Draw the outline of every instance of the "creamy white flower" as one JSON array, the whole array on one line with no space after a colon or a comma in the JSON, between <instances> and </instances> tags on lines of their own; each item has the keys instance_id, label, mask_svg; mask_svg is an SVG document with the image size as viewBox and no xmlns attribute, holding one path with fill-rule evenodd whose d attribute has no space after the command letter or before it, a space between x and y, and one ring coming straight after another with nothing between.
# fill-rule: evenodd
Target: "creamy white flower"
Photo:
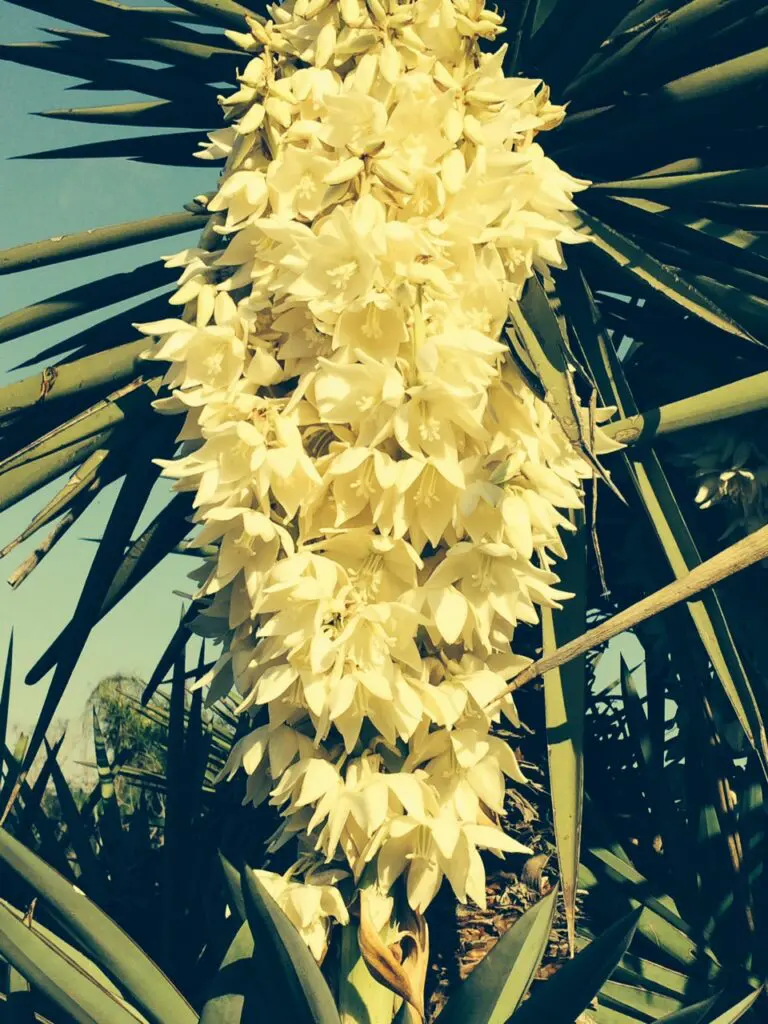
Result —
<instances>
[{"instance_id":1,"label":"creamy white flower","mask_svg":"<svg viewBox=\"0 0 768 1024\"><path fill-rule=\"evenodd\" d=\"M221 776L245 770L248 802L270 801L282 818L268 849L297 844L297 863L287 875L259 874L320 960L326 949L330 922L348 920L335 881L347 869L356 883L372 861L384 891L403 875L410 904L422 913L446 876L458 898L484 902L485 873L479 851L526 852L500 828L506 782L525 783L513 753L492 731L501 715L520 725L506 683L528 662L511 651L515 627L561 599L548 558L565 555L559 533L570 525L562 510L578 508L592 470L521 376L502 331L530 276L562 264L562 245L580 240L570 223L573 193L584 186L549 159L537 139L564 116L540 81L504 76L504 49L483 53L478 41L496 39L502 19L477 0L414 0L389 7L375 0L288 0L270 8L271 21L251 19L228 37L250 55L234 92L220 101L229 126L209 135L200 156L227 159L203 241L167 262L181 269L175 316L141 328L156 340L149 354L170 364L162 410L185 413L179 458L159 463L180 490L194 491L199 540L217 551L193 577L208 604L195 627L224 644L221 657L203 684L211 701L234 688L255 725L234 747ZM612 450L598 429L596 451Z\"/></svg>"},{"instance_id":2,"label":"creamy white flower","mask_svg":"<svg viewBox=\"0 0 768 1024\"><path fill-rule=\"evenodd\" d=\"M322 961L327 949L331 919L341 924L348 924L349 915L341 894L335 886L311 881L302 882L293 880L290 874L282 875L263 870L254 870L254 874L305 940L317 961Z\"/></svg>"},{"instance_id":3,"label":"creamy white flower","mask_svg":"<svg viewBox=\"0 0 768 1024\"><path fill-rule=\"evenodd\" d=\"M408 899L414 909L423 914L437 892L444 876L448 878L458 899L463 903L469 897L485 908L485 870L477 847L490 849L495 852L530 853L529 849L506 835L496 827L465 822L456 818L452 807L444 805L436 816L426 814L420 819L413 815L396 817L387 823L386 830L382 829L380 841L368 852L376 851L379 884L386 892L401 874L405 873Z\"/></svg>"}]
</instances>

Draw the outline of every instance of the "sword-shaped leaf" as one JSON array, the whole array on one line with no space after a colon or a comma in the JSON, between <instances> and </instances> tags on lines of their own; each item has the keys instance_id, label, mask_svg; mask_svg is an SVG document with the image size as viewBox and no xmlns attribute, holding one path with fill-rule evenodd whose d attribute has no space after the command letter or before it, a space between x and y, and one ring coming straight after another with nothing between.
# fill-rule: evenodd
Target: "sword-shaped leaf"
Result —
<instances>
[{"instance_id":1,"label":"sword-shaped leaf","mask_svg":"<svg viewBox=\"0 0 768 1024\"><path fill-rule=\"evenodd\" d=\"M108 887L108 879L103 861L99 860L91 843L91 822L84 817L77 805L71 790L50 744L44 739L46 757L50 764L50 773L61 810L62 822L66 829L66 840L76 855L81 881L80 886L95 900L103 903Z\"/></svg>"},{"instance_id":2,"label":"sword-shaped leaf","mask_svg":"<svg viewBox=\"0 0 768 1024\"><path fill-rule=\"evenodd\" d=\"M340 1024L340 1019L331 992L310 950L295 928L265 889L251 869L246 867L242 873L242 888L248 920L254 942L254 956L264 977L270 978L270 984L260 989L266 1019L270 1019L268 1014L283 1016L293 1024Z\"/></svg>"},{"instance_id":3,"label":"sword-shaped leaf","mask_svg":"<svg viewBox=\"0 0 768 1024\"><path fill-rule=\"evenodd\" d=\"M112 435L127 421L135 430L151 410L151 401L156 397L152 385L139 379L120 389L67 422L0 462L0 510L4 509L88 458L98 450L108 446Z\"/></svg>"},{"instance_id":4,"label":"sword-shaped leaf","mask_svg":"<svg viewBox=\"0 0 768 1024\"><path fill-rule=\"evenodd\" d=\"M87 397L93 392L110 386L114 388L137 376L142 364L141 355L148 348L146 337L62 365L46 367L43 371L0 389L0 423L17 418L21 414L39 415L41 402L48 410L54 402L65 399L70 400Z\"/></svg>"},{"instance_id":5,"label":"sword-shaped leaf","mask_svg":"<svg viewBox=\"0 0 768 1024\"><path fill-rule=\"evenodd\" d=\"M5 1011L8 1024L35 1024L35 1021L40 1019L35 1013L31 988L28 982L10 963L8 969L7 995L5 1002Z\"/></svg>"},{"instance_id":6,"label":"sword-shaped leaf","mask_svg":"<svg viewBox=\"0 0 768 1024\"><path fill-rule=\"evenodd\" d=\"M254 16L254 10L243 6L233 0L179 0L178 6L200 17L201 21L242 32L247 32L247 25L245 18Z\"/></svg>"},{"instance_id":7,"label":"sword-shaped leaf","mask_svg":"<svg viewBox=\"0 0 768 1024\"><path fill-rule=\"evenodd\" d=\"M203 131L216 123L216 118L220 113L214 99L209 107L199 104L185 104L172 100L159 99L139 101L91 107L61 109L36 112L40 116L48 118L101 124L132 125L151 127L185 128L196 127Z\"/></svg>"},{"instance_id":8,"label":"sword-shaped leaf","mask_svg":"<svg viewBox=\"0 0 768 1024\"><path fill-rule=\"evenodd\" d=\"M130 1007L107 989L98 984L91 976L25 924L0 903L0 951L19 973L78 1024L136 1024L141 1018L132 1011Z\"/></svg>"},{"instance_id":9,"label":"sword-shaped leaf","mask_svg":"<svg viewBox=\"0 0 768 1024\"><path fill-rule=\"evenodd\" d=\"M171 501L151 522L136 541L129 546L118 567L103 601L95 624L103 618L177 546L178 539L186 535L191 528L188 518L191 508L191 495L181 494L174 497ZM29 675L28 682L38 679L53 666L68 642L69 630L68 626L51 645Z\"/></svg>"},{"instance_id":10,"label":"sword-shaped leaf","mask_svg":"<svg viewBox=\"0 0 768 1024\"><path fill-rule=\"evenodd\" d=\"M630 168L630 173L644 172L659 164L646 163L658 144L664 152L673 149L676 158L690 154L679 151L682 139L696 140L713 117L727 118L731 131L737 126L747 127L754 122L749 116L749 99L768 80L768 47L762 47L718 63L714 63L643 93L625 95L614 105L593 108L571 115L557 133L559 137L553 147L560 160L568 149L572 165L576 164L579 174L586 173L587 166L595 169L594 178L605 178L604 158L617 157ZM666 132L657 132L660 121L664 121Z\"/></svg>"},{"instance_id":11,"label":"sword-shaped leaf","mask_svg":"<svg viewBox=\"0 0 768 1024\"><path fill-rule=\"evenodd\" d=\"M649 441L654 438L679 431L762 410L768 407L768 371L766 371L677 402L613 421L603 428L608 435L626 445Z\"/></svg>"},{"instance_id":12,"label":"sword-shaped leaf","mask_svg":"<svg viewBox=\"0 0 768 1024\"><path fill-rule=\"evenodd\" d=\"M109 447L97 450L80 465L64 487L34 517L24 530L0 550L0 558L5 557L19 545L58 516L64 513L88 491L98 486L104 477L112 474L105 474L105 464L111 453Z\"/></svg>"},{"instance_id":13,"label":"sword-shaped leaf","mask_svg":"<svg viewBox=\"0 0 768 1024\"><path fill-rule=\"evenodd\" d=\"M211 748L212 722L203 723L203 692L198 689L192 691L188 713L186 711L186 732L184 742L184 763L186 767L187 811L190 827L198 820L202 810L203 791ZM201 641L196 672L200 679L205 673L205 639Z\"/></svg>"},{"instance_id":14,"label":"sword-shaped leaf","mask_svg":"<svg viewBox=\"0 0 768 1024\"><path fill-rule=\"evenodd\" d=\"M104 599L100 616L105 615L162 561L165 556L192 530L192 524L188 521L192 511L192 495L186 493L176 495L152 521L137 540L129 547Z\"/></svg>"},{"instance_id":15,"label":"sword-shaped leaf","mask_svg":"<svg viewBox=\"0 0 768 1024\"><path fill-rule=\"evenodd\" d=\"M95 478L91 486L79 495L64 514L58 519L49 533L37 546L31 554L12 572L7 581L11 587L15 589L22 584L40 563L61 540L100 493L105 486L124 472L124 465L108 465L109 472Z\"/></svg>"},{"instance_id":16,"label":"sword-shaped leaf","mask_svg":"<svg viewBox=\"0 0 768 1024\"><path fill-rule=\"evenodd\" d=\"M764 346L768 341L766 326L768 319L768 299L750 293L742 288L726 282L722 282L710 276L701 274L690 274L691 280L700 293L724 309L749 331L755 338L759 338Z\"/></svg>"},{"instance_id":17,"label":"sword-shaped leaf","mask_svg":"<svg viewBox=\"0 0 768 1024\"><path fill-rule=\"evenodd\" d=\"M749 340L754 340L752 335L678 273L652 257L639 245L604 222L581 210L574 214L574 220L593 242L596 250L605 259L610 259L645 285L703 319L727 332Z\"/></svg>"},{"instance_id":18,"label":"sword-shaped leaf","mask_svg":"<svg viewBox=\"0 0 768 1024\"><path fill-rule=\"evenodd\" d=\"M126 933L74 886L6 832L0 830L0 859L34 889L77 942L94 957L99 966L108 972L132 998L141 1011L152 1019L169 1024L197 1024L197 1015L167 978Z\"/></svg>"},{"instance_id":19,"label":"sword-shaped leaf","mask_svg":"<svg viewBox=\"0 0 768 1024\"><path fill-rule=\"evenodd\" d=\"M510 317L519 341L543 390L543 398L572 444L600 477L621 497L591 450L579 409L579 404L572 378L566 347L559 324L546 293L535 275L528 281L522 298L517 306L510 304Z\"/></svg>"},{"instance_id":20,"label":"sword-shaped leaf","mask_svg":"<svg viewBox=\"0 0 768 1024\"><path fill-rule=\"evenodd\" d=\"M641 784L651 817L653 832L661 837L665 860L669 867L670 889L680 906L687 909L695 905L696 893L695 882L691 870L690 848L686 842L681 820L665 783L663 769L664 751L656 749L656 738L652 733L636 684L622 654L620 658L620 676L622 696L629 737L641 777ZM657 686L659 681L649 677L647 684L649 690Z\"/></svg>"},{"instance_id":21,"label":"sword-shaped leaf","mask_svg":"<svg viewBox=\"0 0 768 1024\"><path fill-rule=\"evenodd\" d=\"M765 199L768 182L768 167L717 170L694 173L679 173L638 177L628 180L600 182L593 186L598 192L616 196L636 197L661 203L684 203L691 200L698 202L720 202L742 204L759 203Z\"/></svg>"},{"instance_id":22,"label":"sword-shaped leaf","mask_svg":"<svg viewBox=\"0 0 768 1024\"><path fill-rule=\"evenodd\" d=\"M209 109L215 101L215 92L211 87L178 74L174 69L155 70L129 63L106 59L97 51L88 54L62 40L55 42L44 42L0 44L0 59L84 80L72 89L97 89L101 91L131 91L155 97L187 103L191 100L200 104L203 109Z\"/></svg>"},{"instance_id":23,"label":"sword-shaped leaf","mask_svg":"<svg viewBox=\"0 0 768 1024\"><path fill-rule=\"evenodd\" d=\"M598 1003L610 1006L613 1010L626 1014L628 1019L634 1021L638 1018L642 1019L649 1017L655 1020L658 1015L666 1015L680 1009L684 1004L683 998L654 991L640 984L630 984L609 980L600 989Z\"/></svg>"},{"instance_id":24,"label":"sword-shaped leaf","mask_svg":"<svg viewBox=\"0 0 768 1024\"><path fill-rule=\"evenodd\" d=\"M617 0L611 3L605 3L601 0L587 0L579 4L559 3L533 39L528 56L531 65L544 79L556 95L568 84L600 45L619 24L626 13L636 6L636 0Z\"/></svg>"},{"instance_id":25,"label":"sword-shaped leaf","mask_svg":"<svg viewBox=\"0 0 768 1024\"><path fill-rule=\"evenodd\" d=\"M630 950L625 955L613 976L613 981L628 983L640 986L648 990L677 997L682 1004L693 1000L711 996L711 986L705 982L701 982L690 974L675 970L667 966L636 955Z\"/></svg>"},{"instance_id":26,"label":"sword-shaped leaf","mask_svg":"<svg viewBox=\"0 0 768 1024\"><path fill-rule=\"evenodd\" d=\"M557 889L553 888L551 892L517 919L462 983L454 990L440 1016L443 1024L465 1024L470 1021L480 1021L484 1024L505 1024L524 999L533 981L547 946L556 909Z\"/></svg>"},{"instance_id":27,"label":"sword-shaped leaf","mask_svg":"<svg viewBox=\"0 0 768 1024\"><path fill-rule=\"evenodd\" d=\"M26 772L22 768L22 764L28 744L28 736L22 732L17 739L12 753L6 745L2 753L2 760L7 768L0 797L0 829L4 825L11 814L15 814L17 801L20 793L26 784Z\"/></svg>"},{"instance_id":28,"label":"sword-shaped leaf","mask_svg":"<svg viewBox=\"0 0 768 1024\"><path fill-rule=\"evenodd\" d=\"M136 340L136 331L132 324L139 322L148 322L152 319L160 319L167 314L169 293L165 292L153 298L142 301L126 310L101 320L90 327L75 333L22 360L14 366L14 370L36 366L56 358L58 366L101 352L111 352L127 344L133 344Z\"/></svg>"},{"instance_id":29,"label":"sword-shaped leaf","mask_svg":"<svg viewBox=\"0 0 768 1024\"><path fill-rule=\"evenodd\" d=\"M25 785L21 790L22 808L14 833L15 837L20 840L26 840L30 835L30 830L33 825L40 831L47 824L50 829L51 835L55 838L54 830L42 807L43 798L51 778L52 766L59 753L66 734L62 733L58 739L52 744L51 750L52 756L44 760L31 787Z\"/></svg>"},{"instance_id":30,"label":"sword-shaped leaf","mask_svg":"<svg viewBox=\"0 0 768 1024\"><path fill-rule=\"evenodd\" d=\"M200 1018L200 1024L238 1024L257 1017L260 1001L259 982L260 974L254 963L254 941L247 921L241 924L225 955L206 995Z\"/></svg>"},{"instance_id":31,"label":"sword-shaped leaf","mask_svg":"<svg viewBox=\"0 0 768 1024\"><path fill-rule=\"evenodd\" d=\"M20 910L5 900L0 902L17 920L23 921L28 928L92 978L98 985L118 998L123 999L120 990L106 974L90 959L74 946L67 942L52 930L46 927L33 917L31 919Z\"/></svg>"},{"instance_id":32,"label":"sword-shaped leaf","mask_svg":"<svg viewBox=\"0 0 768 1024\"><path fill-rule=\"evenodd\" d=\"M95 554L72 619L52 648L41 656L27 675L27 684L38 681L55 663L55 670L34 729L27 754L27 765L31 764L52 720L71 675L89 635L97 622L105 596L120 564L127 545L159 473L159 469L152 461L152 456L168 454L173 450L172 431L166 423L145 432L135 450L134 459L122 484L105 529L104 537Z\"/></svg>"},{"instance_id":33,"label":"sword-shaped leaf","mask_svg":"<svg viewBox=\"0 0 768 1024\"><path fill-rule=\"evenodd\" d=\"M184 880L187 867L190 838L187 805L187 773L190 767L184 760L185 678L185 665L186 647L177 654L174 661L170 700L167 740L166 790L163 854L162 918L162 935L165 961L178 970L182 966L181 955L185 947L184 939L185 911L188 901Z\"/></svg>"},{"instance_id":34,"label":"sword-shaped leaf","mask_svg":"<svg viewBox=\"0 0 768 1024\"><path fill-rule=\"evenodd\" d=\"M712 222L683 211L677 213L670 207L653 199L625 196L611 197L597 193L597 189L584 205L613 225L627 232L658 255L662 252L661 245L670 246L683 253L678 265L705 273L711 261L717 261L719 273L732 268L746 274L755 275L763 281L768 278L768 246L755 234ZM666 201L674 202L672 196Z\"/></svg>"},{"instance_id":35,"label":"sword-shaped leaf","mask_svg":"<svg viewBox=\"0 0 768 1024\"><path fill-rule=\"evenodd\" d=\"M235 68L243 61L243 51L202 42L202 37L196 32L193 40L159 37L154 36L145 38L147 46L169 63L177 63L182 69L196 72L199 81L220 81L225 79L230 82L234 77Z\"/></svg>"},{"instance_id":36,"label":"sword-shaped leaf","mask_svg":"<svg viewBox=\"0 0 768 1024\"><path fill-rule=\"evenodd\" d=\"M201 131L167 132L158 134L100 141L25 154L14 159L33 159L37 160L64 159L127 158L142 163L176 166L200 167L200 162L193 154L200 147Z\"/></svg>"},{"instance_id":37,"label":"sword-shaped leaf","mask_svg":"<svg viewBox=\"0 0 768 1024\"><path fill-rule=\"evenodd\" d=\"M135 244L195 230L202 227L207 214L183 211L52 238L44 241L29 243L0 252L0 275L49 265L64 261L110 251Z\"/></svg>"},{"instance_id":38,"label":"sword-shaped leaf","mask_svg":"<svg viewBox=\"0 0 768 1024\"><path fill-rule=\"evenodd\" d=\"M148 33L157 32L180 34L184 37L194 36L194 30L175 24L180 20L191 20L188 11L175 6L146 8L130 6L111 0L68 0L65 19L59 0L8 0L17 6L109 34L113 33L143 36Z\"/></svg>"},{"instance_id":39,"label":"sword-shaped leaf","mask_svg":"<svg viewBox=\"0 0 768 1024\"><path fill-rule=\"evenodd\" d=\"M103 62L110 60L148 60L159 61L172 67L160 73L190 81L190 94L197 93L202 84L233 80L238 57L242 58L242 52L224 48L218 44L222 41L220 34L208 35L196 31L188 36L169 36L163 26L163 38L153 34L143 35L119 32L108 35L85 30L69 29L47 29L57 39L65 41L67 51L80 52L94 61Z\"/></svg>"},{"instance_id":40,"label":"sword-shaped leaf","mask_svg":"<svg viewBox=\"0 0 768 1024\"><path fill-rule=\"evenodd\" d=\"M715 1018L708 1016L717 1005L723 1001L719 996L695 1004L658 1019L657 1024L701 1024L706 1020L714 1024L735 1024L755 1003L762 993L761 988L747 996Z\"/></svg>"},{"instance_id":41,"label":"sword-shaped leaf","mask_svg":"<svg viewBox=\"0 0 768 1024\"><path fill-rule=\"evenodd\" d=\"M768 764L768 747L763 720L750 682L715 591L710 589L695 600L687 602L687 606L711 663L742 727L757 753L765 771ZM645 452L629 449L624 457L639 497L649 517L673 572L678 580L702 562L693 538L675 499L657 455L652 450ZM598 313L583 274L568 273L561 283L566 286L561 293L604 402L617 405L621 416L636 415L638 411L623 370L610 341L601 329Z\"/></svg>"},{"instance_id":42,"label":"sword-shaped leaf","mask_svg":"<svg viewBox=\"0 0 768 1024\"><path fill-rule=\"evenodd\" d=\"M11 628L8 641L3 675L2 690L0 694L0 749L6 749L7 736L13 668L13 656L14 638L13 629Z\"/></svg>"},{"instance_id":43,"label":"sword-shaped leaf","mask_svg":"<svg viewBox=\"0 0 768 1024\"><path fill-rule=\"evenodd\" d=\"M577 102L580 107L606 101L617 96L632 83L640 68L656 82L679 77L680 62L695 61L700 68L703 60L699 57L712 35L738 22L745 12L743 4L725 2L718 0L697 0L691 3L686 2L676 10L666 9L658 13L644 32L628 34L622 47L566 91L565 98Z\"/></svg>"},{"instance_id":44,"label":"sword-shaped leaf","mask_svg":"<svg viewBox=\"0 0 768 1024\"><path fill-rule=\"evenodd\" d=\"M753 1007L759 998L764 995L765 990L763 986L747 996L715 1019L711 1024L733 1024L744 1016L747 1011Z\"/></svg>"},{"instance_id":45,"label":"sword-shaped leaf","mask_svg":"<svg viewBox=\"0 0 768 1024\"><path fill-rule=\"evenodd\" d=\"M232 912L243 925L247 920L247 914L242 889L241 874L220 850L218 856L228 895L228 903Z\"/></svg>"},{"instance_id":46,"label":"sword-shaped leaf","mask_svg":"<svg viewBox=\"0 0 768 1024\"><path fill-rule=\"evenodd\" d=\"M643 910L641 908L620 919L570 961L566 962L550 980L535 987L530 997L513 1016L514 1024L540 1024L545 1021L549 1024L571 1024L585 1009L614 970L629 946L636 931Z\"/></svg>"},{"instance_id":47,"label":"sword-shaped leaf","mask_svg":"<svg viewBox=\"0 0 768 1024\"><path fill-rule=\"evenodd\" d=\"M538 0L520 0L506 15L505 26L507 30L507 38L509 49L505 62L505 71L511 75L519 71L521 63L528 51L532 35Z\"/></svg>"},{"instance_id":48,"label":"sword-shaped leaf","mask_svg":"<svg viewBox=\"0 0 768 1024\"><path fill-rule=\"evenodd\" d=\"M183 616L153 672L142 694L141 701L146 705L155 694L178 655L180 650L184 649L191 634L190 625L199 612L194 602Z\"/></svg>"},{"instance_id":49,"label":"sword-shaped leaf","mask_svg":"<svg viewBox=\"0 0 768 1024\"><path fill-rule=\"evenodd\" d=\"M580 858L584 781L584 719L586 707L586 657L582 656L544 675L544 688L549 778L558 859L570 949L575 950L576 898ZM562 537L568 556L558 568L564 590L574 594L560 609L541 608L543 651L544 655L582 634L586 628L587 602L587 529L582 512L575 517L576 532Z\"/></svg>"}]
</instances>

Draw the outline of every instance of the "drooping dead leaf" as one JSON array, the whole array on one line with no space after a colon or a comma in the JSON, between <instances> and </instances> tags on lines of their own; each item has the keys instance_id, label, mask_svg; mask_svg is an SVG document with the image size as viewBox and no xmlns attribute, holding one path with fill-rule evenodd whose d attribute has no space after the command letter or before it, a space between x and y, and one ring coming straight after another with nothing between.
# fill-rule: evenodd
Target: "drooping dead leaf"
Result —
<instances>
[{"instance_id":1,"label":"drooping dead leaf","mask_svg":"<svg viewBox=\"0 0 768 1024\"><path fill-rule=\"evenodd\" d=\"M541 853L528 858L524 864L521 875L521 881L525 883L530 889L542 895L546 892L549 887L543 872L550 858L550 854Z\"/></svg>"},{"instance_id":2,"label":"drooping dead leaf","mask_svg":"<svg viewBox=\"0 0 768 1024\"><path fill-rule=\"evenodd\" d=\"M428 956L427 922L413 914L414 922L408 921L400 933L399 941L391 946L385 945L371 919L366 890L360 893L360 919L358 938L361 954L371 974L378 982L404 999L418 1015L418 1021L424 1021L424 993Z\"/></svg>"}]
</instances>

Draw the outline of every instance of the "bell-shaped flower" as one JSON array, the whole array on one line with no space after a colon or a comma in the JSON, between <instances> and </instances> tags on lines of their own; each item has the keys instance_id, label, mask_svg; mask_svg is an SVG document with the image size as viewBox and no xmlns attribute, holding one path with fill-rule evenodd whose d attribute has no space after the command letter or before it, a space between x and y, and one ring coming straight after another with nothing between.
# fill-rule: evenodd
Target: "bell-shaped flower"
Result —
<instances>
[{"instance_id":1,"label":"bell-shaped flower","mask_svg":"<svg viewBox=\"0 0 768 1024\"><path fill-rule=\"evenodd\" d=\"M303 882L292 879L290 872L285 875L280 875L270 871L255 869L254 874L297 930L309 947L316 960L320 963L327 952L331 919L345 926L349 921L349 914L340 892L335 886L308 881Z\"/></svg>"}]
</instances>

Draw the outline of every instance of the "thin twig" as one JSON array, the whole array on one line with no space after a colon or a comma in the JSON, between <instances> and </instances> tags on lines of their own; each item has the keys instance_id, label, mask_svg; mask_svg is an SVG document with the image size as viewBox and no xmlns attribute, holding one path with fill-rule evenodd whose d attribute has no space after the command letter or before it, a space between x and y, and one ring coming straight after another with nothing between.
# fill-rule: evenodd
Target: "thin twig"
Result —
<instances>
[{"instance_id":1,"label":"thin twig","mask_svg":"<svg viewBox=\"0 0 768 1024\"><path fill-rule=\"evenodd\" d=\"M14 571L8 578L7 582L14 589L20 586L66 533L76 521L85 509L85 503L78 506L71 508L57 521L51 531L27 558Z\"/></svg>"},{"instance_id":2,"label":"thin twig","mask_svg":"<svg viewBox=\"0 0 768 1024\"><path fill-rule=\"evenodd\" d=\"M696 567L686 575L620 612L544 657L531 664L514 678L500 696L513 692L549 671L566 663L659 613L706 590L724 579L768 557L768 526L764 526Z\"/></svg>"}]
</instances>

